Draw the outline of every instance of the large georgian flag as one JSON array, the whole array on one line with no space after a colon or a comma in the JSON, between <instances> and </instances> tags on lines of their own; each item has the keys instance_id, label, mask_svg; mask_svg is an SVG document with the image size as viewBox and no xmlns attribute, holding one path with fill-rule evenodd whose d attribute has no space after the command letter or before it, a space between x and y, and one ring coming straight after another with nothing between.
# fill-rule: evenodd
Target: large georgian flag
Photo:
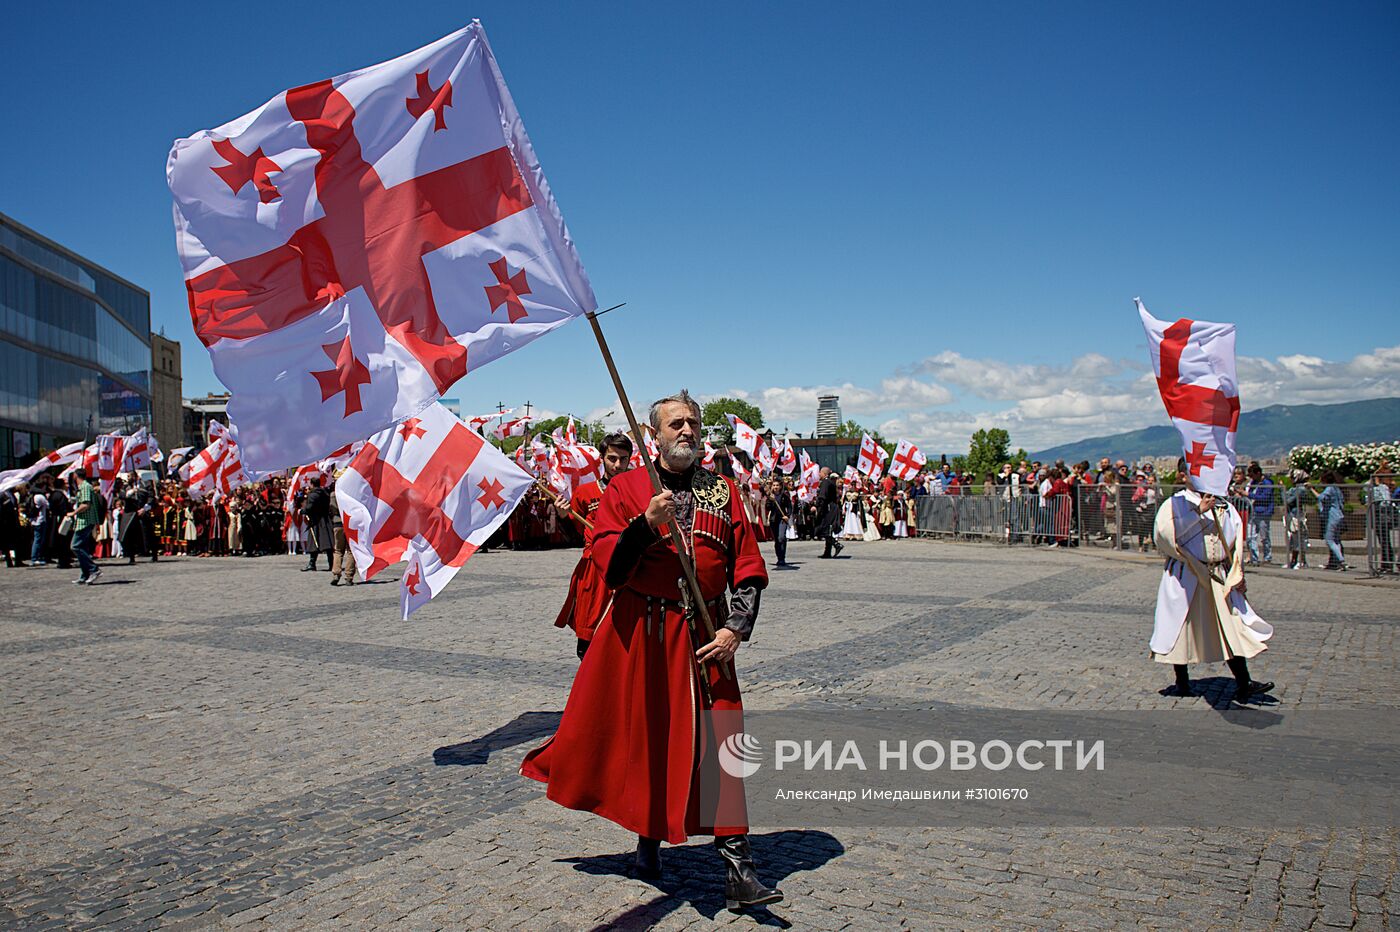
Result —
<instances>
[{"instance_id":1,"label":"large georgian flag","mask_svg":"<svg viewBox=\"0 0 1400 932\"><path fill-rule=\"evenodd\" d=\"M167 163L177 237L195 332L211 353L216 373L232 393L228 409L247 468L257 475L318 460L334 449L420 413L463 375L596 307L592 290L479 21L458 32L395 60L287 91L241 118L175 142Z\"/></svg>"},{"instance_id":2,"label":"large georgian flag","mask_svg":"<svg viewBox=\"0 0 1400 932\"><path fill-rule=\"evenodd\" d=\"M400 584L405 612L409 611L441 591L476 550L506 520L534 480L439 403L412 419L376 434L368 440L337 481L335 490L344 532L362 579L369 579L389 565L408 558L410 565Z\"/></svg>"},{"instance_id":3,"label":"large georgian flag","mask_svg":"<svg viewBox=\"0 0 1400 932\"><path fill-rule=\"evenodd\" d=\"M1135 302L1148 339L1149 354L1163 403L1181 438L1190 484L1199 491L1222 496L1226 495L1236 462L1235 440L1240 410L1235 351L1235 325L1182 319L1170 324L1152 317L1139 297Z\"/></svg>"},{"instance_id":4,"label":"large georgian flag","mask_svg":"<svg viewBox=\"0 0 1400 932\"><path fill-rule=\"evenodd\" d=\"M903 480L910 480L927 464L926 456L913 444L905 439L899 439L890 469L890 475Z\"/></svg>"}]
</instances>

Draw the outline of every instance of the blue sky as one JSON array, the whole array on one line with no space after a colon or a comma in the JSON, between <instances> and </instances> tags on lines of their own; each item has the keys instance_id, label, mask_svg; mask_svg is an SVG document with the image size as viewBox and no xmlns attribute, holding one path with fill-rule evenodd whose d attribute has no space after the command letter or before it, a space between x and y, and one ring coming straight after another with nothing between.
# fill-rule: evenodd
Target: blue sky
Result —
<instances>
[{"instance_id":1,"label":"blue sky","mask_svg":"<svg viewBox=\"0 0 1400 932\"><path fill-rule=\"evenodd\" d=\"M848 417L954 452L976 426L1006 426L1026 448L1166 421L1153 389L1132 298L1140 293L1155 315L1237 321L1244 407L1400 394L1400 4L1296 4L778 4L382 4L347 0L266 8L88 4L67 23L39 4L7 11L0 209L150 290L153 326L182 341L187 395L219 387L190 326L174 245L164 163L171 141L249 111L281 90L388 59L481 18L603 304L629 303L603 321L636 403L685 384L698 394L742 393L761 404L772 423L810 430L818 389L836 387ZM618 406L586 325L575 324L471 375L454 390L468 410L531 400L548 412L603 413Z\"/></svg>"}]
</instances>

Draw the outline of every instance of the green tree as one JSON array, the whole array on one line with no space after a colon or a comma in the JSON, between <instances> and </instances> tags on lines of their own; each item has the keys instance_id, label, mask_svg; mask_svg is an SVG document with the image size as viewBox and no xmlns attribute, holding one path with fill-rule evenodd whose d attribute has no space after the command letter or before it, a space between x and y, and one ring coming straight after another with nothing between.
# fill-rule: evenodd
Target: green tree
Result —
<instances>
[{"instance_id":1,"label":"green tree","mask_svg":"<svg viewBox=\"0 0 1400 932\"><path fill-rule=\"evenodd\" d=\"M980 482L988 473L999 474L1002 464L1010 460L1009 447L1010 440L1008 431L998 428L988 429L980 429L972 435L969 451L965 461L967 470L971 473L975 481Z\"/></svg>"},{"instance_id":2,"label":"green tree","mask_svg":"<svg viewBox=\"0 0 1400 932\"><path fill-rule=\"evenodd\" d=\"M839 438L860 440L864 434L868 434L892 456L895 447L893 443L887 441L877 429L869 429L852 420L848 420L837 427L835 436Z\"/></svg>"},{"instance_id":3,"label":"green tree","mask_svg":"<svg viewBox=\"0 0 1400 932\"><path fill-rule=\"evenodd\" d=\"M714 429L720 442L727 445L733 442L733 430L728 421L726 415L733 414L756 430L760 430L764 425L763 415L759 407L743 400L730 397L720 397L704 404L702 410L702 424L706 430Z\"/></svg>"}]
</instances>

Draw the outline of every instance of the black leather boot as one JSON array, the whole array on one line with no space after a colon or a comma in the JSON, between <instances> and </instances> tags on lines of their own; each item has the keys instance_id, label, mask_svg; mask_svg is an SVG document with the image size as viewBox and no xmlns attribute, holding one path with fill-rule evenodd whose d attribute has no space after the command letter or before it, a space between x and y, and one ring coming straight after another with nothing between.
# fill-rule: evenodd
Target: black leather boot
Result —
<instances>
[{"instance_id":1,"label":"black leather boot","mask_svg":"<svg viewBox=\"0 0 1400 932\"><path fill-rule=\"evenodd\" d=\"M638 878L648 880L659 880L662 873L660 854L660 840L638 836L638 841L635 859L635 867Z\"/></svg>"},{"instance_id":2,"label":"black leather boot","mask_svg":"<svg viewBox=\"0 0 1400 932\"><path fill-rule=\"evenodd\" d=\"M1176 692L1179 697L1189 697L1194 695L1194 691L1191 686L1188 673L1188 668L1186 664L1173 664L1176 681Z\"/></svg>"},{"instance_id":3,"label":"black leather boot","mask_svg":"<svg viewBox=\"0 0 1400 932\"><path fill-rule=\"evenodd\" d=\"M747 834L716 837L715 846L728 865L725 887L726 908L737 913L742 907L780 902L784 898L782 892L775 888L768 888L758 879Z\"/></svg>"},{"instance_id":4,"label":"black leather boot","mask_svg":"<svg viewBox=\"0 0 1400 932\"><path fill-rule=\"evenodd\" d=\"M1259 695L1263 695L1274 689L1275 685L1272 681L1263 682L1253 681L1250 677L1246 659L1242 657L1232 657L1227 660L1227 664L1236 680L1237 685L1234 701L1241 704L1245 704L1252 698Z\"/></svg>"}]
</instances>

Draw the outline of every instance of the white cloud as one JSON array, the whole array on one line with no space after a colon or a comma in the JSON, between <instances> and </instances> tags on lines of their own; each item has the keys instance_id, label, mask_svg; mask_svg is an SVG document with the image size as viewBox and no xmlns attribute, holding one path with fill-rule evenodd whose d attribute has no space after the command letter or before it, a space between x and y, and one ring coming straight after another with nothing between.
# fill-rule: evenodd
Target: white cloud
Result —
<instances>
[{"instance_id":1,"label":"white cloud","mask_svg":"<svg viewBox=\"0 0 1400 932\"><path fill-rule=\"evenodd\" d=\"M1143 367L1112 360L1100 354L1090 353L1075 358L1069 366L1014 364L992 359L970 359L952 351L945 351L906 368L907 372L928 374L943 382L965 389L975 396L991 400L1010 400L1022 398L1029 393L1051 394L1083 385L1086 380L1098 380L1115 377L1121 373L1141 371Z\"/></svg>"},{"instance_id":2,"label":"white cloud","mask_svg":"<svg viewBox=\"0 0 1400 932\"><path fill-rule=\"evenodd\" d=\"M814 420L818 394L839 394L843 415L874 425L887 437L907 437L931 452L960 452L966 449L971 434L981 428L1001 427L1009 431L1013 446L1036 450L1067 442L1168 423L1148 365L1088 352L1063 366L1017 364L995 359L969 359L949 350L898 370L876 389L849 384L812 387L777 387L725 393L758 404L768 423L785 421L810 428ZM1377 349L1340 362L1307 355L1286 355L1274 359L1240 356L1237 365L1245 411L1277 404L1332 403L1400 395L1400 346ZM998 410L981 412L950 409L960 397L1015 402ZM920 381L918 374L933 376L937 381ZM947 386L963 390L957 396Z\"/></svg>"},{"instance_id":3,"label":"white cloud","mask_svg":"<svg viewBox=\"0 0 1400 932\"><path fill-rule=\"evenodd\" d=\"M814 418L820 395L834 394L839 396L843 417L875 415L884 412L919 407L933 407L951 403L955 396L945 387L906 376L894 376L883 380L878 389L857 386L849 382L841 385L774 387L753 391L734 389L722 394L756 404L764 413L765 422L771 426L774 421L809 422ZM705 398L721 397L716 393Z\"/></svg>"}]
</instances>

